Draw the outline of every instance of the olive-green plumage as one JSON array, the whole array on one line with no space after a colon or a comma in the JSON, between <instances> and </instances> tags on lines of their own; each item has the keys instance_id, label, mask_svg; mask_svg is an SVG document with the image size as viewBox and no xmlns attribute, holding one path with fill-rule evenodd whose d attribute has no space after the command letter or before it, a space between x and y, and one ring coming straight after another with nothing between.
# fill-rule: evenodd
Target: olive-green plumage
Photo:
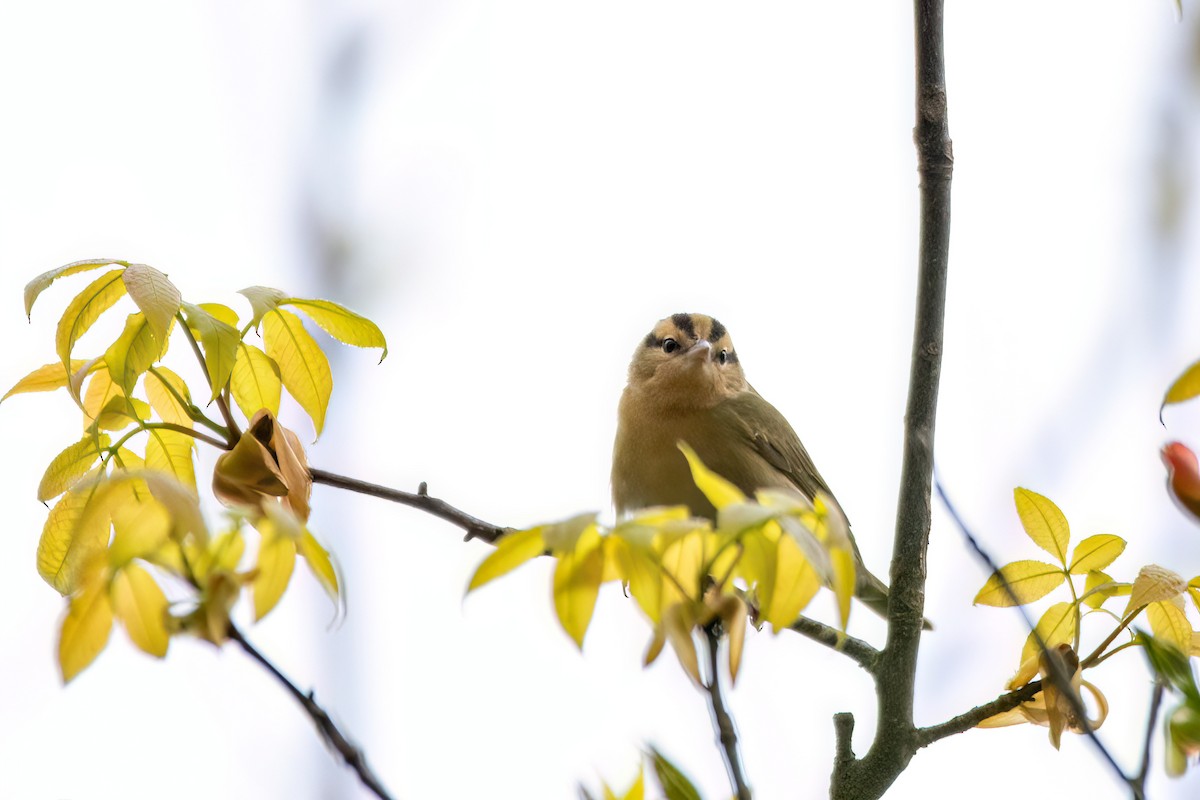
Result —
<instances>
[{"instance_id":1,"label":"olive-green plumage","mask_svg":"<svg viewBox=\"0 0 1200 800\"><path fill-rule=\"evenodd\" d=\"M694 484L686 460L676 443L687 442L707 466L749 495L762 488L795 488L811 500L819 490L834 497L787 419L748 384L726 328L713 318L698 314L676 314L658 322L636 350L629 369L628 383L621 397L612 468L613 499L618 513L659 505L686 505L695 514L715 520L715 509ZM857 579L856 595L877 613L887 615L887 586L865 568L855 543Z\"/></svg>"}]
</instances>

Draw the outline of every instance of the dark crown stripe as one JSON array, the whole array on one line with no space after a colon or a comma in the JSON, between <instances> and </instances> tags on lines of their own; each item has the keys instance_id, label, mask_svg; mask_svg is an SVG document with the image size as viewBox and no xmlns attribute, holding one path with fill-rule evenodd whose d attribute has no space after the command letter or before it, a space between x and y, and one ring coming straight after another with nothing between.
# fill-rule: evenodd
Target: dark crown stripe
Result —
<instances>
[{"instance_id":1,"label":"dark crown stripe","mask_svg":"<svg viewBox=\"0 0 1200 800\"><path fill-rule=\"evenodd\" d=\"M679 330L690 338L695 339L696 333L694 321L691 315L686 313L678 313L671 316L672 322Z\"/></svg>"},{"instance_id":2,"label":"dark crown stripe","mask_svg":"<svg viewBox=\"0 0 1200 800\"><path fill-rule=\"evenodd\" d=\"M712 319L712 324L710 333L712 342L716 342L726 335L727 331L724 325L715 319Z\"/></svg>"}]
</instances>

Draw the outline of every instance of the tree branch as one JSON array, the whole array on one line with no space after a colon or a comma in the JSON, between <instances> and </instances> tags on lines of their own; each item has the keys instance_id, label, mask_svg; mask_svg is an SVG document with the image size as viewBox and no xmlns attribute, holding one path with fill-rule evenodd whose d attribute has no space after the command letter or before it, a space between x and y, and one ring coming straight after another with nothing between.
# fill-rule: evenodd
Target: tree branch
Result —
<instances>
[{"instance_id":1,"label":"tree branch","mask_svg":"<svg viewBox=\"0 0 1200 800\"><path fill-rule=\"evenodd\" d=\"M1164 693L1164 682L1160 679L1156 679L1153 688L1139 771L1132 782L1134 792L1136 797L1145 797L1145 785L1150 766L1152 741L1157 725L1157 719Z\"/></svg>"},{"instance_id":2,"label":"tree branch","mask_svg":"<svg viewBox=\"0 0 1200 800\"><path fill-rule=\"evenodd\" d=\"M718 661L719 639L715 623L704 627L709 654L707 693L718 743L721 747L731 786L737 800L751 800L752 796L744 771L744 767L739 750L736 726L729 711L725 705L719 679L719 666Z\"/></svg>"},{"instance_id":3,"label":"tree branch","mask_svg":"<svg viewBox=\"0 0 1200 800\"><path fill-rule=\"evenodd\" d=\"M1038 680L1029 683L1017 689L1000 696L994 700L978 706L943 723L923 728L917 730L917 746L922 748L943 738L970 730L987 718L1012 709L1034 697L1042 689L1042 681Z\"/></svg>"},{"instance_id":4,"label":"tree branch","mask_svg":"<svg viewBox=\"0 0 1200 800\"><path fill-rule=\"evenodd\" d=\"M390 794L367 764L364 754L343 735L328 714L316 702L312 694L303 692L285 676L264 656L248 642L237 628L230 623L228 631L229 638L238 643L245 652L268 671L293 697L310 717L324 741L341 756L344 763L357 774L361 782L381 800L392 800Z\"/></svg>"},{"instance_id":5,"label":"tree branch","mask_svg":"<svg viewBox=\"0 0 1200 800\"><path fill-rule=\"evenodd\" d=\"M869 673L875 673L880 652L867 642L845 634L833 627L801 615L789 628L810 639L847 656Z\"/></svg>"},{"instance_id":6,"label":"tree branch","mask_svg":"<svg viewBox=\"0 0 1200 800\"><path fill-rule=\"evenodd\" d=\"M456 508L442 500L428 495L426 483L421 483L416 494L406 492L313 468L310 472L315 483L328 485L406 505L427 512L466 530L466 540L477 538L492 544L512 529L490 524Z\"/></svg>"}]
</instances>

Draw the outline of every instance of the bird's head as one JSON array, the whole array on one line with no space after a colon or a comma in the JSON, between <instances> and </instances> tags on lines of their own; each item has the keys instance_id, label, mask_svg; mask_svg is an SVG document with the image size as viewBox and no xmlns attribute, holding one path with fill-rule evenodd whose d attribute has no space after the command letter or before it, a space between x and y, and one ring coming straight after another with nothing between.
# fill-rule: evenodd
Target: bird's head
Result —
<instances>
[{"instance_id":1,"label":"bird's head","mask_svg":"<svg viewBox=\"0 0 1200 800\"><path fill-rule=\"evenodd\" d=\"M660 320L643 340L635 352L629 370L629 388L665 408L688 409L708 408L746 389L747 383L736 352L725 326L711 317L700 314L679 313Z\"/></svg>"}]
</instances>

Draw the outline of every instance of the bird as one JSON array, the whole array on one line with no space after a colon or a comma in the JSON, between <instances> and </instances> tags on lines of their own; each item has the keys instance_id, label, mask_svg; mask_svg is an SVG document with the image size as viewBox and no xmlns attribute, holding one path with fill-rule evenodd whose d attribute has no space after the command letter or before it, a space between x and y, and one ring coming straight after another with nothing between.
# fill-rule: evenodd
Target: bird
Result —
<instances>
[{"instance_id":1,"label":"bird","mask_svg":"<svg viewBox=\"0 0 1200 800\"><path fill-rule=\"evenodd\" d=\"M822 491L833 504L837 502L789 421L749 384L727 328L715 318L698 313L677 313L658 321L635 349L618 409L618 424L614 443L611 480L613 502L619 516L650 506L687 506L692 514L716 522L716 509L695 484L679 442L689 445L707 467L751 497L757 489L796 489L811 502ZM867 569L851 535L856 567L856 596L877 614L887 617L888 587Z\"/></svg>"}]
</instances>

